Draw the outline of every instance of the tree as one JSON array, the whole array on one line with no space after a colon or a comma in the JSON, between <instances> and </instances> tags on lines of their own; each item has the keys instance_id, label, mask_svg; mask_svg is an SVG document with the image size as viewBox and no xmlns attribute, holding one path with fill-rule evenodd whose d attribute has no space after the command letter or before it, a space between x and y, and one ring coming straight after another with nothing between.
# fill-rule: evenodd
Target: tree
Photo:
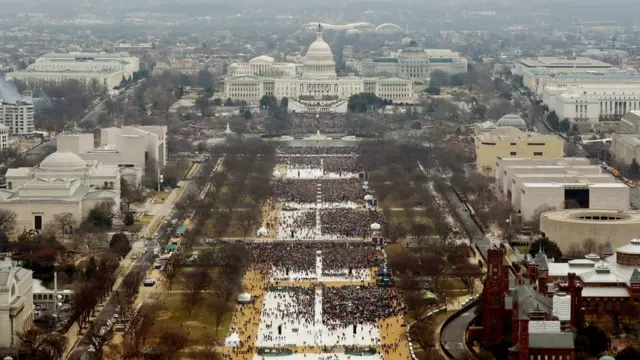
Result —
<instances>
[{"instance_id":1,"label":"tree","mask_svg":"<svg viewBox=\"0 0 640 360\"><path fill-rule=\"evenodd\" d=\"M189 337L186 330L181 326L177 326L173 327L166 327L161 330L158 336L159 346L162 350L163 355L169 360L175 359L178 353L182 350L187 347L189 341Z\"/></svg>"},{"instance_id":2,"label":"tree","mask_svg":"<svg viewBox=\"0 0 640 360\"><path fill-rule=\"evenodd\" d=\"M530 221L526 223L528 224L527 225L531 227L531 231L535 234L541 233L540 232L540 218L542 213L549 211L555 210L555 207L548 205L545 204L540 206L534 210L533 214Z\"/></svg>"},{"instance_id":3,"label":"tree","mask_svg":"<svg viewBox=\"0 0 640 360\"><path fill-rule=\"evenodd\" d=\"M637 348L633 346L630 345L626 347L615 356L615 360L633 360L640 359L640 349Z\"/></svg>"},{"instance_id":4,"label":"tree","mask_svg":"<svg viewBox=\"0 0 640 360\"><path fill-rule=\"evenodd\" d=\"M566 118L559 122L558 131L562 132L566 132L565 133L569 131L571 127L571 124L568 118Z\"/></svg>"},{"instance_id":5,"label":"tree","mask_svg":"<svg viewBox=\"0 0 640 360\"><path fill-rule=\"evenodd\" d=\"M196 78L196 84L204 89L215 88L215 78L213 74L207 69L202 69L197 73Z\"/></svg>"},{"instance_id":6,"label":"tree","mask_svg":"<svg viewBox=\"0 0 640 360\"><path fill-rule=\"evenodd\" d=\"M121 178L121 184L120 188L121 196L121 205L125 206L125 211L128 212L130 211L130 206L134 204L138 204L145 201L144 188L139 184L135 185L131 184L125 180Z\"/></svg>"},{"instance_id":7,"label":"tree","mask_svg":"<svg viewBox=\"0 0 640 360\"><path fill-rule=\"evenodd\" d=\"M560 249L557 244L546 237L541 237L532 243L529 248L529 254L532 256L536 256L541 249L546 254L548 258L552 258L558 260L562 258L562 253Z\"/></svg>"},{"instance_id":8,"label":"tree","mask_svg":"<svg viewBox=\"0 0 640 360\"><path fill-rule=\"evenodd\" d=\"M72 213L66 212L65 213L55 214L52 219L52 222L55 228L59 229L60 233L64 235L64 234L68 234L72 233L74 229L77 225L75 218Z\"/></svg>"},{"instance_id":9,"label":"tree","mask_svg":"<svg viewBox=\"0 0 640 360\"><path fill-rule=\"evenodd\" d=\"M211 286L213 280L209 272L204 269L199 269L194 271L186 273L184 276L184 286L186 291L184 294L184 304L190 316L197 305L200 304L202 297L202 292Z\"/></svg>"},{"instance_id":10,"label":"tree","mask_svg":"<svg viewBox=\"0 0 640 360\"><path fill-rule=\"evenodd\" d=\"M261 213L261 209L258 203L250 208L241 210L238 215L241 225L243 232L245 239L249 234L253 226L259 221Z\"/></svg>"},{"instance_id":11,"label":"tree","mask_svg":"<svg viewBox=\"0 0 640 360\"><path fill-rule=\"evenodd\" d=\"M169 260L165 267L165 271L162 273L164 282L168 290L170 291L172 290L172 286L180 271L181 261L179 256L173 255Z\"/></svg>"},{"instance_id":12,"label":"tree","mask_svg":"<svg viewBox=\"0 0 640 360\"><path fill-rule=\"evenodd\" d=\"M559 118L554 110L552 110L547 116L547 122L552 129L557 131L559 130L560 122Z\"/></svg>"},{"instance_id":13,"label":"tree","mask_svg":"<svg viewBox=\"0 0 640 360\"><path fill-rule=\"evenodd\" d=\"M410 334L412 340L416 341L420 346L424 350L430 349L435 347L437 342L437 337L435 334L435 326L431 323L429 319L425 319L416 322L411 326L409 334Z\"/></svg>"},{"instance_id":14,"label":"tree","mask_svg":"<svg viewBox=\"0 0 640 360\"><path fill-rule=\"evenodd\" d=\"M277 99L272 95L263 95L263 96L260 100L260 107L265 109L269 109L277 106Z\"/></svg>"},{"instance_id":15,"label":"tree","mask_svg":"<svg viewBox=\"0 0 640 360\"><path fill-rule=\"evenodd\" d=\"M229 314L232 310L230 303L219 297L215 297L210 300L209 307L213 313L213 317L215 324L215 336L219 335L218 334L220 325L221 325L225 315Z\"/></svg>"},{"instance_id":16,"label":"tree","mask_svg":"<svg viewBox=\"0 0 640 360\"><path fill-rule=\"evenodd\" d=\"M131 250L131 246L128 238L126 234L120 232L113 235L109 244L109 248L116 254L120 257L124 257Z\"/></svg>"},{"instance_id":17,"label":"tree","mask_svg":"<svg viewBox=\"0 0 640 360\"><path fill-rule=\"evenodd\" d=\"M90 209L82 225L86 228L90 228L107 229L111 228L114 219L116 218L117 214L114 208L114 202L111 200L101 202Z\"/></svg>"},{"instance_id":18,"label":"tree","mask_svg":"<svg viewBox=\"0 0 640 360\"><path fill-rule=\"evenodd\" d=\"M576 353L583 352L595 358L610 347L610 339L608 335L604 330L593 324L591 324L581 329L578 329L575 340L575 349Z\"/></svg>"},{"instance_id":19,"label":"tree","mask_svg":"<svg viewBox=\"0 0 640 360\"><path fill-rule=\"evenodd\" d=\"M283 97L280 102L280 107L285 110L289 109L288 108L289 101L288 97Z\"/></svg>"},{"instance_id":20,"label":"tree","mask_svg":"<svg viewBox=\"0 0 640 360\"><path fill-rule=\"evenodd\" d=\"M628 174L627 174L630 179L635 180L640 179L640 166L637 162L635 158L633 158L629 166Z\"/></svg>"},{"instance_id":21,"label":"tree","mask_svg":"<svg viewBox=\"0 0 640 360\"><path fill-rule=\"evenodd\" d=\"M15 227L16 223L16 220L17 216L15 212L5 209L0 209L0 232L10 233Z\"/></svg>"},{"instance_id":22,"label":"tree","mask_svg":"<svg viewBox=\"0 0 640 360\"><path fill-rule=\"evenodd\" d=\"M449 74L441 70L433 70L430 74L429 86L432 87L436 87L438 88L449 85L451 81Z\"/></svg>"},{"instance_id":23,"label":"tree","mask_svg":"<svg viewBox=\"0 0 640 360\"><path fill-rule=\"evenodd\" d=\"M201 116L205 116L206 113L210 106L210 101L209 96L205 93L198 97L195 102L195 107L200 114Z\"/></svg>"},{"instance_id":24,"label":"tree","mask_svg":"<svg viewBox=\"0 0 640 360\"><path fill-rule=\"evenodd\" d=\"M429 87L425 89L425 93L426 92L431 95L440 95L441 92L441 88L436 86L429 86Z\"/></svg>"}]
</instances>

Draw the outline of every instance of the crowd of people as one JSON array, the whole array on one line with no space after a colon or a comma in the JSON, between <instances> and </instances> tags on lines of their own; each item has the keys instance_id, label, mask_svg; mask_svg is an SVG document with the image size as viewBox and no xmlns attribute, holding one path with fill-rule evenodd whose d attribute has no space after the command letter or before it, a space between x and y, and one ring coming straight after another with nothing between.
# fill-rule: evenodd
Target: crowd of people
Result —
<instances>
[{"instance_id":1,"label":"crowd of people","mask_svg":"<svg viewBox=\"0 0 640 360\"><path fill-rule=\"evenodd\" d=\"M365 324L377 324L379 320L400 314L404 309L400 295L394 288L387 288L371 286L364 287L358 286L328 287L326 285L323 289L323 295L322 312L324 325L330 328L334 328Z\"/></svg>"},{"instance_id":2,"label":"crowd of people","mask_svg":"<svg viewBox=\"0 0 640 360\"><path fill-rule=\"evenodd\" d=\"M370 234L370 224L377 223L384 227L385 221L383 214L379 212L370 210L364 210L345 208L331 208L320 210L320 218L322 226L322 234L335 234L343 236L347 238L364 238Z\"/></svg>"},{"instance_id":3,"label":"crowd of people","mask_svg":"<svg viewBox=\"0 0 640 360\"><path fill-rule=\"evenodd\" d=\"M273 182L273 191L275 196L282 201L290 202L305 203L316 202L317 198L317 186L318 182L314 180L307 180L303 179L299 180L283 179L278 179Z\"/></svg>"},{"instance_id":4,"label":"crowd of people","mask_svg":"<svg viewBox=\"0 0 640 360\"><path fill-rule=\"evenodd\" d=\"M276 147L276 154L279 156L287 155L306 156L333 155L351 155L355 156L357 148L355 147L332 147L328 146L324 147L305 147Z\"/></svg>"},{"instance_id":5,"label":"crowd of people","mask_svg":"<svg viewBox=\"0 0 640 360\"><path fill-rule=\"evenodd\" d=\"M322 258L323 273L330 274L346 269L353 269L372 268L381 266L384 262L383 254L369 243L307 242L306 242L293 244L289 243L255 243L251 245L252 255L254 263L260 265L267 265L267 267L285 268L295 272L315 271L317 255Z\"/></svg>"},{"instance_id":6,"label":"crowd of people","mask_svg":"<svg viewBox=\"0 0 640 360\"><path fill-rule=\"evenodd\" d=\"M286 341L286 339L276 339L275 336L284 336L277 333L286 332L286 328L295 328L302 327L311 329L314 322L315 310L315 289L312 287L285 287L274 291L270 291L267 296L274 296L277 301L265 301L261 314L261 318L270 320L264 326L266 331L264 331L262 341L272 341L281 340ZM273 305L268 307L267 303Z\"/></svg>"},{"instance_id":7,"label":"crowd of people","mask_svg":"<svg viewBox=\"0 0 640 360\"><path fill-rule=\"evenodd\" d=\"M320 180L322 195L322 201L329 202L354 202L359 200L362 201L366 193L362 188L360 181L356 179L337 179L333 180Z\"/></svg>"},{"instance_id":8,"label":"crowd of people","mask_svg":"<svg viewBox=\"0 0 640 360\"><path fill-rule=\"evenodd\" d=\"M355 157L347 156L345 157L330 157L324 158L323 163L323 170L329 172L357 172L358 168Z\"/></svg>"},{"instance_id":9,"label":"crowd of people","mask_svg":"<svg viewBox=\"0 0 640 360\"><path fill-rule=\"evenodd\" d=\"M291 167L298 168L322 168L322 157L298 156L278 156L278 163Z\"/></svg>"}]
</instances>

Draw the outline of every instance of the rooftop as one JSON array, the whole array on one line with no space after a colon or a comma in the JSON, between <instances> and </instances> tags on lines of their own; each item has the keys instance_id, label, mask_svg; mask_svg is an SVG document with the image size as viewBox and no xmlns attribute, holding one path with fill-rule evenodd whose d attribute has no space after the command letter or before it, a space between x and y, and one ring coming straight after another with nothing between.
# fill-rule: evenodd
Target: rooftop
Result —
<instances>
[{"instance_id":1,"label":"rooftop","mask_svg":"<svg viewBox=\"0 0 640 360\"><path fill-rule=\"evenodd\" d=\"M609 68L613 67L612 65L604 62L586 57L577 57L573 59L560 57L543 57L529 58L522 59L518 62L528 67L583 67L594 68L592 67L601 68Z\"/></svg>"}]
</instances>

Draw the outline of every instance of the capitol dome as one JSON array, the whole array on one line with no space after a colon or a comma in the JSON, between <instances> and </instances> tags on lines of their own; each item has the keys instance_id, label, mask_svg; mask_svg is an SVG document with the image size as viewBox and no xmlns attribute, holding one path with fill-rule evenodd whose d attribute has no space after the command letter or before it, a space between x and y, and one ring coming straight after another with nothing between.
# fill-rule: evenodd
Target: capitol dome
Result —
<instances>
[{"instance_id":1,"label":"capitol dome","mask_svg":"<svg viewBox=\"0 0 640 360\"><path fill-rule=\"evenodd\" d=\"M336 77L335 64L330 46L322 37L322 29L320 25L318 25L317 36L316 40L310 45L305 56L303 72L303 75L307 77L324 77L329 76Z\"/></svg>"},{"instance_id":2,"label":"capitol dome","mask_svg":"<svg viewBox=\"0 0 640 360\"><path fill-rule=\"evenodd\" d=\"M500 118L496 124L499 127L507 127L507 126L516 128L523 131L526 131L527 127L527 125L525 121L519 116L515 114L508 114Z\"/></svg>"},{"instance_id":3,"label":"capitol dome","mask_svg":"<svg viewBox=\"0 0 640 360\"><path fill-rule=\"evenodd\" d=\"M82 170L86 168L86 162L77 155L71 152L55 152L48 156L40 163L39 167L41 170L54 171L73 171Z\"/></svg>"}]
</instances>

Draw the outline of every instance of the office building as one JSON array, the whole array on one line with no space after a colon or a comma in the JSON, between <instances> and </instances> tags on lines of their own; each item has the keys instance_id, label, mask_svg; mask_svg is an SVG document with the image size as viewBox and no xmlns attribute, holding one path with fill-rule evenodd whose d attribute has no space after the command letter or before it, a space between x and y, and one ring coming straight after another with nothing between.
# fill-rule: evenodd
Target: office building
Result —
<instances>
[{"instance_id":1,"label":"office building","mask_svg":"<svg viewBox=\"0 0 640 360\"><path fill-rule=\"evenodd\" d=\"M22 267L12 261L8 254L2 254L0 261L0 322L2 325L0 328L0 348L9 348L18 345L17 335L31 328L33 323L33 317L34 309L32 292L33 286L33 280L32 271Z\"/></svg>"},{"instance_id":2,"label":"office building","mask_svg":"<svg viewBox=\"0 0 640 360\"><path fill-rule=\"evenodd\" d=\"M640 83L635 84L593 84L577 85L569 87L562 87L548 86L543 89L542 101L561 119L567 119L580 131L614 130L618 128L621 117L631 110L640 110Z\"/></svg>"},{"instance_id":3,"label":"office building","mask_svg":"<svg viewBox=\"0 0 640 360\"><path fill-rule=\"evenodd\" d=\"M9 145L8 138L9 140L9 129L10 128L5 125L0 124L0 151L7 149Z\"/></svg>"},{"instance_id":4,"label":"office building","mask_svg":"<svg viewBox=\"0 0 640 360\"><path fill-rule=\"evenodd\" d=\"M2 101L1 116L2 123L9 128L9 136L30 136L34 134L35 128L35 109L33 103L32 91L25 91L21 99L10 101Z\"/></svg>"},{"instance_id":5,"label":"office building","mask_svg":"<svg viewBox=\"0 0 640 360\"><path fill-rule=\"evenodd\" d=\"M640 74L636 73L632 73L618 69L613 68L600 72L575 72L559 73L548 70L541 70L535 69L525 71L523 75L523 85L539 97L542 96L543 89L548 86L552 87L565 88L580 85L591 85L595 86L599 85L636 84L640 83Z\"/></svg>"},{"instance_id":6,"label":"office building","mask_svg":"<svg viewBox=\"0 0 640 360\"><path fill-rule=\"evenodd\" d=\"M112 89L120 84L123 79L130 80L135 72L139 71L139 59L126 53L73 53L50 53L43 55L25 69L8 73L4 76L8 80L19 80L32 85L37 85L44 82L62 82L70 80L75 80L85 83L97 82L108 89Z\"/></svg>"},{"instance_id":7,"label":"office building","mask_svg":"<svg viewBox=\"0 0 640 360\"><path fill-rule=\"evenodd\" d=\"M476 168L491 174L495 171L496 162L499 157L529 157L541 159L553 159L562 157L564 144L562 139L555 135L550 135L528 132L524 132L514 127L508 126L503 126L491 131L477 134L474 139L476 156Z\"/></svg>"},{"instance_id":8,"label":"office building","mask_svg":"<svg viewBox=\"0 0 640 360\"><path fill-rule=\"evenodd\" d=\"M518 75L523 75L526 70L541 70L558 73L594 71L605 71L614 67L610 64L601 61L585 57L566 57L544 56L537 57L520 59L516 64L513 72Z\"/></svg>"}]
</instances>

